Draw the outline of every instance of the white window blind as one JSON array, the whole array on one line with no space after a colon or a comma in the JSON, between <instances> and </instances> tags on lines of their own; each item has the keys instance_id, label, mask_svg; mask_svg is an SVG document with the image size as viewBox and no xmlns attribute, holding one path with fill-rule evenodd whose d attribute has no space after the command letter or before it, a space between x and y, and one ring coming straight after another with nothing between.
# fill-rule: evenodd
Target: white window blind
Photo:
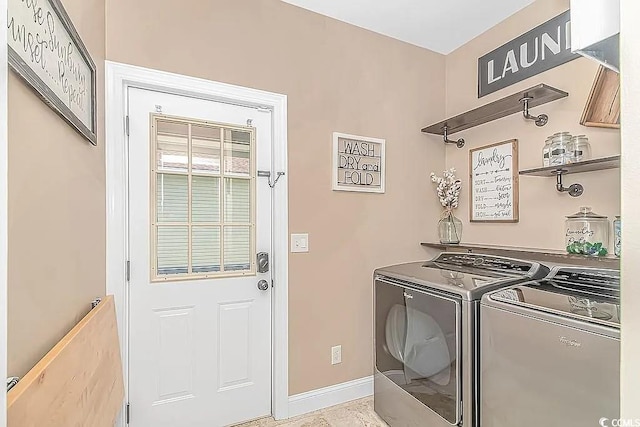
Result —
<instances>
[{"instance_id":1,"label":"white window blind","mask_svg":"<svg viewBox=\"0 0 640 427\"><path fill-rule=\"evenodd\" d=\"M253 191L255 176L252 170L253 129L229 129L221 125L205 124L156 116L153 146L155 153L152 177L155 181L153 230L154 236L155 277L163 278L179 276L194 277L234 273L253 272L252 258L254 235L254 212Z\"/></svg>"},{"instance_id":2,"label":"white window blind","mask_svg":"<svg viewBox=\"0 0 640 427\"><path fill-rule=\"evenodd\" d=\"M162 274L183 274L188 273L188 252L186 243L188 240L188 227L182 226L159 226L157 230L157 255L158 271Z\"/></svg>"}]
</instances>

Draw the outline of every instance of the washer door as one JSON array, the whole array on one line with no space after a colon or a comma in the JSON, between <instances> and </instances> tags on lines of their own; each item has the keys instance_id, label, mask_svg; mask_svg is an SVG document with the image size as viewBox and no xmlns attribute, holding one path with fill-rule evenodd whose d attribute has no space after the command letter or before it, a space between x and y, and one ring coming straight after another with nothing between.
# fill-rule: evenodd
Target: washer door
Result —
<instances>
[{"instance_id":1,"label":"washer door","mask_svg":"<svg viewBox=\"0 0 640 427\"><path fill-rule=\"evenodd\" d=\"M461 419L460 366L460 341L459 324L461 303L453 298L421 291L382 279L377 279L375 283L376 365L378 370L398 386L418 400L452 425L457 424Z\"/></svg>"}]
</instances>

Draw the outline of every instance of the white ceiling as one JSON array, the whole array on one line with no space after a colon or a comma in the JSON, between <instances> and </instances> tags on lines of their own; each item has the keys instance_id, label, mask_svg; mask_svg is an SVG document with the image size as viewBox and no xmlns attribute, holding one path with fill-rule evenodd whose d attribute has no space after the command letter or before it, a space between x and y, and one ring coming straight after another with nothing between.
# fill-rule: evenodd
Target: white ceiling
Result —
<instances>
[{"instance_id":1,"label":"white ceiling","mask_svg":"<svg viewBox=\"0 0 640 427\"><path fill-rule=\"evenodd\" d=\"M282 0L288 3L400 40L441 53L447 54L479 35L519 10L532 3L535 0Z\"/></svg>"}]
</instances>

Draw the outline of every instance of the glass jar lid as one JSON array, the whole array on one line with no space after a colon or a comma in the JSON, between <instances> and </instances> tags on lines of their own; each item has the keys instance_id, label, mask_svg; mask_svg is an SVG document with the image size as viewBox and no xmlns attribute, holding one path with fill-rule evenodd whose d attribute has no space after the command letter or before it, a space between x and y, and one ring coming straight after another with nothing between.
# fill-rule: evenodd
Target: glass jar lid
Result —
<instances>
[{"instance_id":1,"label":"glass jar lid","mask_svg":"<svg viewBox=\"0 0 640 427\"><path fill-rule=\"evenodd\" d=\"M552 139L553 142L571 142L572 138L572 136L570 135L562 135L558 136L554 136Z\"/></svg>"},{"instance_id":2,"label":"glass jar lid","mask_svg":"<svg viewBox=\"0 0 640 427\"><path fill-rule=\"evenodd\" d=\"M567 218L572 219L605 219L608 217L599 215L593 212L592 213L591 207L580 207L580 211L572 215L568 216L567 217Z\"/></svg>"},{"instance_id":3,"label":"glass jar lid","mask_svg":"<svg viewBox=\"0 0 640 427\"><path fill-rule=\"evenodd\" d=\"M577 141L588 141L588 137L587 137L584 135L577 135L572 137L572 140Z\"/></svg>"}]
</instances>

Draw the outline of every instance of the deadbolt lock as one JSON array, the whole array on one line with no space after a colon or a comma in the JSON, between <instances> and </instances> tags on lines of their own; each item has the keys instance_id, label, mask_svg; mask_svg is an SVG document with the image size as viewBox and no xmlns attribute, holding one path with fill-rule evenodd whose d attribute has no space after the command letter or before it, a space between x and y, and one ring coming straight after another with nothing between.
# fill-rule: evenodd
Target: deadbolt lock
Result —
<instances>
[{"instance_id":1,"label":"deadbolt lock","mask_svg":"<svg viewBox=\"0 0 640 427\"><path fill-rule=\"evenodd\" d=\"M257 259L257 269L258 273L267 273L269 270L269 254L266 252L259 252L256 257Z\"/></svg>"}]
</instances>

